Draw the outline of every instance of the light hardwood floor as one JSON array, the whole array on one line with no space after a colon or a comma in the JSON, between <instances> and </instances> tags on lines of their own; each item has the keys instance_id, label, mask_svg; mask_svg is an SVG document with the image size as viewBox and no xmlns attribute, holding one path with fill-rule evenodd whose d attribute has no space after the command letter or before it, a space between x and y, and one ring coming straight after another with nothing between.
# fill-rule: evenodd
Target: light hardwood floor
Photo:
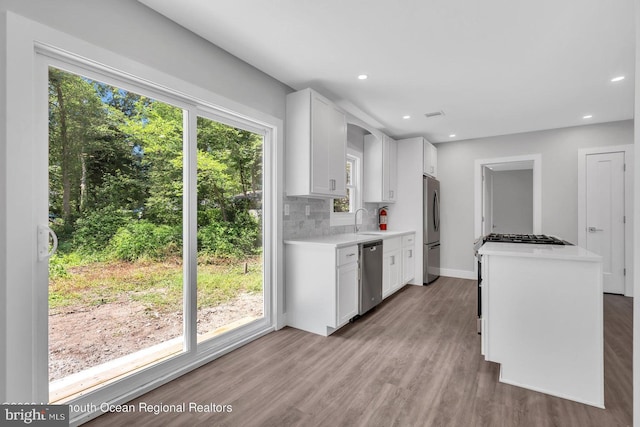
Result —
<instances>
[{"instance_id":1,"label":"light hardwood floor","mask_svg":"<svg viewBox=\"0 0 640 427\"><path fill-rule=\"evenodd\" d=\"M131 402L137 406L138 402L169 404L187 402L232 404L231 413L106 414L84 425L91 426L440 426L563 426L631 426L632 419L632 298L605 294L605 410L504 384L498 382L499 365L484 361L480 353L480 338L476 331L476 281L441 278L428 287L408 286L361 319L326 338L289 328L270 334L243 347Z\"/></svg>"}]
</instances>

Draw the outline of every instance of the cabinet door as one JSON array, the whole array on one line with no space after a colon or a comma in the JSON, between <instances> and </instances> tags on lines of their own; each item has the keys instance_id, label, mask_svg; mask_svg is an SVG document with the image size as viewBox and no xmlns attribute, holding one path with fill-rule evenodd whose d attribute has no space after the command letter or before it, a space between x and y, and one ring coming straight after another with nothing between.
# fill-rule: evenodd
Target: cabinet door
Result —
<instances>
[{"instance_id":1,"label":"cabinet door","mask_svg":"<svg viewBox=\"0 0 640 427\"><path fill-rule=\"evenodd\" d=\"M424 143L424 154L423 171L424 173L433 177L437 177L437 151L436 147L432 144L425 140Z\"/></svg>"},{"instance_id":2,"label":"cabinet door","mask_svg":"<svg viewBox=\"0 0 640 427\"><path fill-rule=\"evenodd\" d=\"M337 272L337 320L337 327L346 323L352 318L358 314L358 297L359 293L358 286L358 263L353 263L338 267Z\"/></svg>"},{"instance_id":3,"label":"cabinet door","mask_svg":"<svg viewBox=\"0 0 640 427\"><path fill-rule=\"evenodd\" d=\"M384 139L385 153L383 157L383 165L384 186L383 200L389 202L395 202L397 199L397 142L385 135Z\"/></svg>"},{"instance_id":4,"label":"cabinet door","mask_svg":"<svg viewBox=\"0 0 640 427\"><path fill-rule=\"evenodd\" d=\"M371 202L376 203L383 202L383 158L384 154L383 145L383 140L371 134L365 136L364 147L364 171L363 194L364 202Z\"/></svg>"},{"instance_id":5,"label":"cabinet door","mask_svg":"<svg viewBox=\"0 0 640 427\"><path fill-rule=\"evenodd\" d=\"M383 284L382 295L384 299L391 294L391 255L392 254L388 253L383 255L383 281L382 286Z\"/></svg>"},{"instance_id":6,"label":"cabinet door","mask_svg":"<svg viewBox=\"0 0 640 427\"><path fill-rule=\"evenodd\" d=\"M415 274L415 250L414 246L408 246L403 248L403 269L402 267L403 275L402 273L403 278L402 283L405 284L414 278Z\"/></svg>"},{"instance_id":7,"label":"cabinet door","mask_svg":"<svg viewBox=\"0 0 640 427\"><path fill-rule=\"evenodd\" d=\"M329 112L329 122L327 126L329 130L328 143L329 147L328 154L329 158L328 165L328 177L330 181L331 191L332 195L336 197L346 197L346 118L344 114L332 105Z\"/></svg>"},{"instance_id":8,"label":"cabinet door","mask_svg":"<svg viewBox=\"0 0 640 427\"><path fill-rule=\"evenodd\" d=\"M433 145L431 145L431 168L433 175L434 178L437 178L437 172L438 174L437 165L437 148Z\"/></svg>"},{"instance_id":9,"label":"cabinet door","mask_svg":"<svg viewBox=\"0 0 640 427\"><path fill-rule=\"evenodd\" d=\"M395 250L383 255L383 298L385 298L391 294L401 286L401 250Z\"/></svg>"},{"instance_id":10,"label":"cabinet door","mask_svg":"<svg viewBox=\"0 0 640 427\"><path fill-rule=\"evenodd\" d=\"M330 143L332 132L328 125L332 116L332 108L328 101L312 92L311 99L311 177L311 193L330 195L332 188L332 183L329 176L329 164L331 144Z\"/></svg>"},{"instance_id":11,"label":"cabinet door","mask_svg":"<svg viewBox=\"0 0 640 427\"><path fill-rule=\"evenodd\" d=\"M402 265L401 252L402 251L398 250L391 253L391 271L390 278L391 284L390 284L392 292L398 289L402 286Z\"/></svg>"}]
</instances>

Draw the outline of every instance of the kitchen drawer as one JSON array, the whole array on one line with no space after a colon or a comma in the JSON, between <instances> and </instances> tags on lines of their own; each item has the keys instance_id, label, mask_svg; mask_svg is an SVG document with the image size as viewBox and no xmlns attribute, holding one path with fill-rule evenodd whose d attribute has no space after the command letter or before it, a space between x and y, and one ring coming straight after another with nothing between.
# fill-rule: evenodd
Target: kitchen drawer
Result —
<instances>
[{"instance_id":1,"label":"kitchen drawer","mask_svg":"<svg viewBox=\"0 0 640 427\"><path fill-rule=\"evenodd\" d=\"M408 246L415 245L415 234L411 234L402 237L402 246L404 247Z\"/></svg>"},{"instance_id":2,"label":"kitchen drawer","mask_svg":"<svg viewBox=\"0 0 640 427\"><path fill-rule=\"evenodd\" d=\"M350 263L357 262L358 260L358 248L357 244L352 246L345 247L337 250L337 264L338 266Z\"/></svg>"},{"instance_id":3,"label":"kitchen drawer","mask_svg":"<svg viewBox=\"0 0 640 427\"><path fill-rule=\"evenodd\" d=\"M400 237L394 237L392 238L388 238L384 239L383 246L383 253L388 253L392 251L401 249L402 242L402 238Z\"/></svg>"}]
</instances>

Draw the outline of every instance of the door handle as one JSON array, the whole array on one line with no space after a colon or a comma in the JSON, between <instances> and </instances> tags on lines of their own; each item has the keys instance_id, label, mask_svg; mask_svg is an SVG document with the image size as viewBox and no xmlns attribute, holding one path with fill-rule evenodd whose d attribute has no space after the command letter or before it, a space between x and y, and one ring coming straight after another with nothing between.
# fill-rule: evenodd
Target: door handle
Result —
<instances>
[{"instance_id":1,"label":"door handle","mask_svg":"<svg viewBox=\"0 0 640 427\"><path fill-rule=\"evenodd\" d=\"M604 231L603 229L599 229L595 227L588 227L588 231L591 233L594 233L598 231Z\"/></svg>"},{"instance_id":2,"label":"door handle","mask_svg":"<svg viewBox=\"0 0 640 427\"><path fill-rule=\"evenodd\" d=\"M52 229L47 226L43 225L39 225L37 231L37 236L38 258L39 261L44 261L50 258L57 251L58 245L58 239L56 233ZM52 247L49 251L49 239L50 235L52 240Z\"/></svg>"}]
</instances>

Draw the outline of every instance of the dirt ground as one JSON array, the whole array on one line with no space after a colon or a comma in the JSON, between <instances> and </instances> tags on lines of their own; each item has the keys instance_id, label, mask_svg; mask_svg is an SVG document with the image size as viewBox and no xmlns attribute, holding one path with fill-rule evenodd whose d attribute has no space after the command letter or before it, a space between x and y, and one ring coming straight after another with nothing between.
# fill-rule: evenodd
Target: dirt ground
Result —
<instances>
[{"instance_id":1,"label":"dirt ground","mask_svg":"<svg viewBox=\"0 0 640 427\"><path fill-rule=\"evenodd\" d=\"M115 359L182 335L182 312L167 314L149 311L142 303L126 300L122 300L92 307L80 306L70 306L49 315L49 375L51 381ZM250 316L259 317L263 315L263 295L242 294L237 298L219 306L198 310L198 334L205 333L244 317Z\"/></svg>"}]
</instances>

